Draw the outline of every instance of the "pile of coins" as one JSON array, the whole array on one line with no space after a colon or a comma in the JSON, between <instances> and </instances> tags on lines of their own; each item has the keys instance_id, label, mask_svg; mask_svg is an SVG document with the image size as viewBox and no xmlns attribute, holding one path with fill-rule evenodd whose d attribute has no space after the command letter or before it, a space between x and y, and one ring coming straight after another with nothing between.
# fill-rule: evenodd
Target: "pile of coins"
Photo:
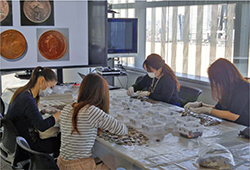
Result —
<instances>
[{"instance_id":1,"label":"pile of coins","mask_svg":"<svg viewBox=\"0 0 250 170\"><path fill-rule=\"evenodd\" d=\"M233 167L232 162L232 161L229 157L221 156L212 156L214 157L210 156L212 157L203 158L199 158L198 161L200 166L205 167L219 169L231 169Z\"/></svg>"},{"instance_id":2,"label":"pile of coins","mask_svg":"<svg viewBox=\"0 0 250 170\"><path fill-rule=\"evenodd\" d=\"M59 110L57 108L50 106L43 108L40 112L42 115L47 113L48 114L52 115L58 112Z\"/></svg>"},{"instance_id":3,"label":"pile of coins","mask_svg":"<svg viewBox=\"0 0 250 170\"><path fill-rule=\"evenodd\" d=\"M147 98L143 97L143 98L136 96L132 97L131 98L137 99L143 101L150 102L148 103L154 104L158 103L158 102L149 98Z\"/></svg>"},{"instance_id":4,"label":"pile of coins","mask_svg":"<svg viewBox=\"0 0 250 170\"><path fill-rule=\"evenodd\" d=\"M213 126L221 123L222 122L217 119L210 116L198 114L191 113L193 114L189 114L192 116L200 119L200 124L204 125L205 126Z\"/></svg>"},{"instance_id":5,"label":"pile of coins","mask_svg":"<svg viewBox=\"0 0 250 170\"><path fill-rule=\"evenodd\" d=\"M99 137L104 139L105 140L118 145L125 145L129 146L136 145L142 146L140 145L146 145L148 140L148 138L140 132L131 127L128 127L128 134L126 135L120 136L109 133L111 132L106 131L100 134L99 133Z\"/></svg>"},{"instance_id":6,"label":"pile of coins","mask_svg":"<svg viewBox=\"0 0 250 170\"><path fill-rule=\"evenodd\" d=\"M57 109L62 110L63 110L63 108L67 105L61 104L63 105L53 105L51 106Z\"/></svg>"},{"instance_id":7,"label":"pile of coins","mask_svg":"<svg viewBox=\"0 0 250 170\"><path fill-rule=\"evenodd\" d=\"M49 106L45 105L44 107L40 112L42 115L48 113L46 114L51 114L52 115L56 113L61 110L63 110L63 108L67 105L62 105L64 104L60 105L55 105Z\"/></svg>"},{"instance_id":8,"label":"pile of coins","mask_svg":"<svg viewBox=\"0 0 250 170\"><path fill-rule=\"evenodd\" d=\"M203 115L199 114L198 114L190 112L182 112L182 116L188 116L186 115L192 116L196 118L200 119L200 124L206 126L213 126L221 123L221 121L219 119L209 116L202 114Z\"/></svg>"}]
</instances>

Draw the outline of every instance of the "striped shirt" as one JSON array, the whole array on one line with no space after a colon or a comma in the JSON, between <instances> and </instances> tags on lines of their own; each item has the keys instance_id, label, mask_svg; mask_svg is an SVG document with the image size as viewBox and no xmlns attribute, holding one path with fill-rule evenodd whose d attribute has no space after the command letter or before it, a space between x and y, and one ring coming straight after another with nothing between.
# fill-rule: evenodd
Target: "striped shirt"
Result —
<instances>
[{"instance_id":1,"label":"striped shirt","mask_svg":"<svg viewBox=\"0 0 250 170\"><path fill-rule=\"evenodd\" d=\"M71 135L72 128L73 130L72 121L73 108L70 103L64 107L60 116L61 141L60 153L61 157L66 160L72 160L91 157L92 153L92 148L95 142L97 134L97 127L105 130L109 130L109 132L114 133L118 135L122 135L127 134L128 130L126 126L122 123L117 122L117 120L103 111L97 107L93 106L93 105L87 108L86 106L81 109L78 114L77 128L81 134L79 134L75 131Z\"/></svg>"}]
</instances>

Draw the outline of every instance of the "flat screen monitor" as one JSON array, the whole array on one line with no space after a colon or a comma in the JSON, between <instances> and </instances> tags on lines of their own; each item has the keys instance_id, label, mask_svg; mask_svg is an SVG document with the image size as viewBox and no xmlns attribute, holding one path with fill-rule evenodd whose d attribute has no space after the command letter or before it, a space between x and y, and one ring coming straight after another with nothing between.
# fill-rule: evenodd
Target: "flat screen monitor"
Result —
<instances>
[{"instance_id":1,"label":"flat screen monitor","mask_svg":"<svg viewBox=\"0 0 250 170\"><path fill-rule=\"evenodd\" d=\"M108 32L107 34L108 38L108 57L125 57L136 56L138 48L137 47L138 42L137 44L138 36L137 38L138 32L138 19L136 18L109 18L108 20L108 24L107 28Z\"/></svg>"},{"instance_id":2,"label":"flat screen monitor","mask_svg":"<svg viewBox=\"0 0 250 170\"><path fill-rule=\"evenodd\" d=\"M22 1L4 1L6 9L5 13L6 17L0 20L0 71L21 70L32 69L38 66L54 68L88 67L91 66L106 66L107 62L107 40L106 36L107 32L107 1L88 1L84 0L72 1L69 0L65 1L52 0L48 1Z\"/></svg>"}]
</instances>

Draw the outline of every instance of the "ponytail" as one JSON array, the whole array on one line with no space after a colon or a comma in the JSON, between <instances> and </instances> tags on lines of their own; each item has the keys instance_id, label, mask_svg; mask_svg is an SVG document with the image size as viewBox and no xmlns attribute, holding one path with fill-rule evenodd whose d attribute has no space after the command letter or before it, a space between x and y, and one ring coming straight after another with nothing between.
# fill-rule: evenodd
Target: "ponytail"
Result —
<instances>
[{"instance_id":1,"label":"ponytail","mask_svg":"<svg viewBox=\"0 0 250 170\"><path fill-rule=\"evenodd\" d=\"M36 85L38 77L44 77L46 81L57 81L57 77L54 71L49 68L44 68L40 66L37 66L33 71L31 75L31 77L28 83L24 86L17 89L12 97L12 98L10 102L11 104L13 101L19 94L24 92L32 88ZM38 94L35 99L37 104L40 98Z\"/></svg>"},{"instance_id":2,"label":"ponytail","mask_svg":"<svg viewBox=\"0 0 250 170\"><path fill-rule=\"evenodd\" d=\"M162 67L162 73L165 75L170 75L173 79L175 81L178 92L180 89L180 85L178 80L175 74L171 68L166 64L165 63Z\"/></svg>"}]
</instances>

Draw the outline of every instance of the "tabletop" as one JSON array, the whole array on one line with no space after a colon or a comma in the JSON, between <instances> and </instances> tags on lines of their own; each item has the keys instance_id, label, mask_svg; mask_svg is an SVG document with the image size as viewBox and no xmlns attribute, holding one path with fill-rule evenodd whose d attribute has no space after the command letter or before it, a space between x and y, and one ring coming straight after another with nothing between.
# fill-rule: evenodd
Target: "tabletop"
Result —
<instances>
[{"instance_id":1,"label":"tabletop","mask_svg":"<svg viewBox=\"0 0 250 170\"><path fill-rule=\"evenodd\" d=\"M238 136L239 131L244 129L246 127L227 121L223 121L219 124L214 126L205 126L203 129L203 133L201 137L193 139L189 139L181 136L175 131L170 131L166 133L162 141L158 142L150 142L146 145L138 146L140 145L134 145L130 146L120 145L110 142L99 137L97 137L96 142L93 148L93 153L112 169L117 169L118 167L122 167L126 169L152 169L156 170L169 169L185 169L189 170L196 169L206 169L201 167L200 167L197 161L199 154L199 147L198 140L201 139L211 143L217 143L227 148L232 154L236 165L233 169L250 169L250 149L249 140ZM41 105L51 104L55 103L60 104L64 103L65 104L69 103L75 100L78 92L78 88L72 88L72 91L64 94L55 94L47 97L41 98ZM1 97L5 103L9 103L15 89L6 89ZM110 97L115 94L120 96L124 95L125 99L126 90L122 89L110 91ZM167 108L177 107L166 103L159 103Z\"/></svg>"}]
</instances>

